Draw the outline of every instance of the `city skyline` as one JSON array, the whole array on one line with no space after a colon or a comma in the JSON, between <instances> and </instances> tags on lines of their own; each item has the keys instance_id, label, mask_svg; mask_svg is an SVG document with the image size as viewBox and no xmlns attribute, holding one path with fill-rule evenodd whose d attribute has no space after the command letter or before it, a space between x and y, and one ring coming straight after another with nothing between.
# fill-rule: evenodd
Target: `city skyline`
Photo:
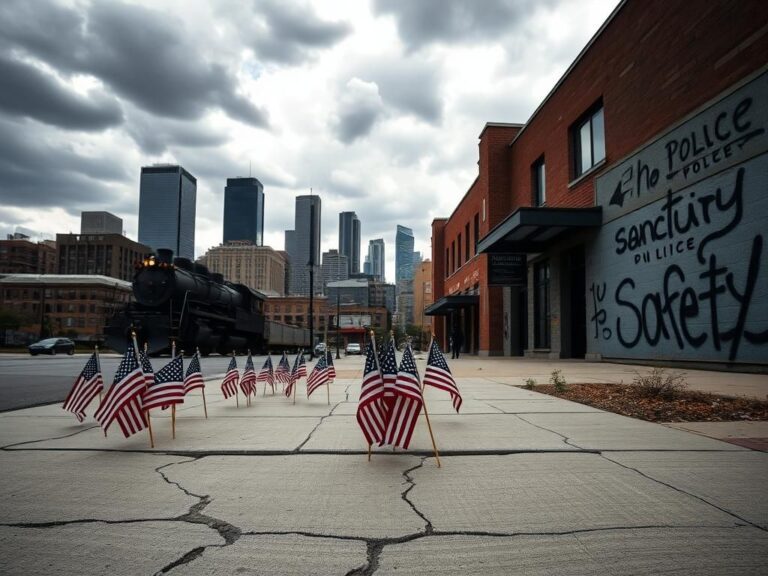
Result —
<instances>
[{"instance_id":1,"label":"city skyline","mask_svg":"<svg viewBox=\"0 0 768 576\"><path fill-rule=\"evenodd\" d=\"M108 211L123 219L127 236L138 240L138 167L158 163L181 164L197 177L196 256L222 241L223 187L227 178L254 175L275 200L266 207L264 244L279 250L292 223L293 198L313 191L324 199L321 252L337 246L336 214L353 209L363 224L362 244L379 237L393 246L396 223L414 229L416 251L429 255L430 222L434 217L447 217L472 184L477 158L477 138L486 122L525 122L617 4L615 0L584 2L516 2L450 3L440 9L444 17L436 20L433 2L412 3L383 0L355 4L323 1L237 3L224 9L219 3L193 0L76 3L7 1L0 6L0 66L7 81L0 107L3 156L9 161L0 168L0 235L24 229L52 236L78 230L80 211ZM387 277L394 278L394 250L388 250Z\"/></svg>"}]
</instances>

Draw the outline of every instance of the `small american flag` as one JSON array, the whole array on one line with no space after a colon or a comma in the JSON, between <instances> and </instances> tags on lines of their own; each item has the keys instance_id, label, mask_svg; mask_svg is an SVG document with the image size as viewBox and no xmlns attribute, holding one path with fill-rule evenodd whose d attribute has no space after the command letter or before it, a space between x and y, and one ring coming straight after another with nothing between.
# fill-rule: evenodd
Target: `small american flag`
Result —
<instances>
[{"instance_id":1,"label":"small american flag","mask_svg":"<svg viewBox=\"0 0 768 576\"><path fill-rule=\"evenodd\" d=\"M184 397L184 383L183 360L180 354L158 371L154 376L154 384L145 390L142 397L142 405L144 410L148 411L154 408L183 403Z\"/></svg>"},{"instance_id":2,"label":"small american flag","mask_svg":"<svg viewBox=\"0 0 768 576\"><path fill-rule=\"evenodd\" d=\"M83 422L85 415L85 409L90 403L103 389L103 381L96 352L94 353L86 363L85 366L73 385L62 407L63 409L72 413L76 416L79 422Z\"/></svg>"},{"instance_id":3,"label":"small american flag","mask_svg":"<svg viewBox=\"0 0 768 576\"><path fill-rule=\"evenodd\" d=\"M458 389L449 367L438 345L436 340L433 339L430 348L424 379L424 386L429 385L449 392L451 396L454 408L458 413L462 403L462 397Z\"/></svg>"},{"instance_id":4,"label":"small american flag","mask_svg":"<svg viewBox=\"0 0 768 576\"><path fill-rule=\"evenodd\" d=\"M275 379L279 382L285 384L289 383L291 370L290 365L285 352L283 354L275 372Z\"/></svg>"},{"instance_id":5,"label":"small american flag","mask_svg":"<svg viewBox=\"0 0 768 576\"><path fill-rule=\"evenodd\" d=\"M240 387L246 397L247 397L251 394L256 395L256 375L254 366L250 352L249 353L242 377L240 381Z\"/></svg>"},{"instance_id":6,"label":"small american flag","mask_svg":"<svg viewBox=\"0 0 768 576\"><path fill-rule=\"evenodd\" d=\"M394 403L395 396L394 389L398 371L395 353L395 347L394 338L390 338L389 342L385 344L383 353L380 357L380 369L384 383L384 388L383 401L388 412Z\"/></svg>"},{"instance_id":7,"label":"small american flag","mask_svg":"<svg viewBox=\"0 0 768 576\"><path fill-rule=\"evenodd\" d=\"M307 379L307 398L318 388L329 382L329 375L327 361L324 353L317 362Z\"/></svg>"},{"instance_id":8,"label":"small american flag","mask_svg":"<svg viewBox=\"0 0 768 576\"><path fill-rule=\"evenodd\" d=\"M295 360L293 368L290 374L290 378L288 384L284 392L286 397L290 397L293 391L293 388L301 377L306 377L306 365L303 353L303 350L300 350Z\"/></svg>"},{"instance_id":9,"label":"small american flag","mask_svg":"<svg viewBox=\"0 0 768 576\"><path fill-rule=\"evenodd\" d=\"M145 380L148 387L154 385L154 371L149 359L145 351L140 351L139 358L140 356L141 365Z\"/></svg>"},{"instance_id":10,"label":"small american flag","mask_svg":"<svg viewBox=\"0 0 768 576\"><path fill-rule=\"evenodd\" d=\"M128 347L120 363L113 382L102 401L94 416L106 432L114 420L116 419L123 433L126 438L133 434L142 430L148 426L141 402L141 396L146 387L145 378L131 342Z\"/></svg>"},{"instance_id":11,"label":"small american flag","mask_svg":"<svg viewBox=\"0 0 768 576\"><path fill-rule=\"evenodd\" d=\"M275 378L273 369L273 365L271 360L271 356L268 355L266 360L262 368L257 376L257 382L264 382L264 388L268 382L272 389L274 395L274 382Z\"/></svg>"},{"instance_id":12,"label":"small american flag","mask_svg":"<svg viewBox=\"0 0 768 576\"><path fill-rule=\"evenodd\" d=\"M233 356L231 360L226 374L221 385L221 389L225 399L237 394L237 388L239 380L239 375L235 357Z\"/></svg>"},{"instance_id":13,"label":"small american flag","mask_svg":"<svg viewBox=\"0 0 768 576\"><path fill-rule=\"evenodd\" d=\"M394 389L395 399L391 410L388 414L388 423L383 443L408 449L415 426L423 405L423 399L420 384L420 380L410 344L408 344L403 354Z\"/></svg>"},{"instance_id":14,"label":"small american flag","mask_svg":"<svg viewBox=\"0 0 768 576\"><path fill-rule=\"evenodd\" d=\"M201 370L198 353L196 352L193 356L191 361L187 369L184 381L184 391L185 395L192 390L199 388L204 389L205 386Z\"/></svg>"},{"instance_id":15,"label":"small american flag","mask_svg":"<svg viewBox=\"0 0 768 576\"><path fill-rule=\"evenodd\" d=\"M333 356L330 350L327 350L326 355L326 361L328 368L328 374L331 381L335 380L336 376L336 373L333 361Z\"/></svg>"},{"instance_id":16,"label":"small american flag","mask_svg":"<svg viewBox=\"0 0 768 576\"><path fill-rule=\"evenodd\" d=\"M361 389L356 416L359 425L369 445L383 441L386 426L386 412L383 402L384 382L380 372L376 356L375 344L372 339L366 349L366 359Z\"/></svg>"}]
</instances>

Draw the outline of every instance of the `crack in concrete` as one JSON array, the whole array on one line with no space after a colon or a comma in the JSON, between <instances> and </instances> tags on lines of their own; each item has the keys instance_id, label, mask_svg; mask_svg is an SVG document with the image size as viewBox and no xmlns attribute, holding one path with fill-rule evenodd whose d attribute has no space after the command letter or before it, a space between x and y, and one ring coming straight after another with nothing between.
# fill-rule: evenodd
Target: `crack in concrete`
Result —
<instances>
[{"instance_id":1,"label":"crack in concrete","mask_svg":"<svg viewBox=\"0 0 768 576\"><path fill-rule=\"evenodd\" d=\"M401 497L411 508L425 523L425 534L431 534L433 531L433 527L431 522L415 505L408 497L408 493L415 487L415 480L410 476L410 472L422 468L427 458L426 456L422 456L419 464L406 470L402 473L406 481L410 485L401 493Z\"/></svg>"},{"instance_id":2,"label":"crack in concrete","mask_svg":"<svg viewBox=\"0 0 768 576\"><path fill-rule=\"evenodd\" d=\"M653 477L637 469L612 459L600 453L600 457L623 468L634 472L645 478L662 485L700 501L747 524L764 532L768 532L768 528L755 523L745 518L702 497L682 489L676 486Z\"/></svg>"},{"instance_id":3,"label":"crack in concrete","mask_svg":"<svg viewBox=\"0 0 768 576\"><path fill-rule=\"evenodd\" d=\"M32 440L5 445L0 447L0 450L6 450L11 451L14 447L54 440L62 439L72 437L82 433L100 427L97 425L93 425L81 430L66 435L54 437Z\"/></svg>"},{"instance_id":4,"label":"crack in concrete","mask_svg":"<svg viewBox=\"0 0 768 576\"><path fill-rule=\"evenodd\" d=\"M330 412L326 415L322 416L317 424L309 434L305 440L295 448L292 452L296 453L300 452L304 445L308 443L317 429L321 426L325 419L331 416L332 412L342 403L338 401L338 403L334 405Z\"/></svg>"},{"instance_id":5,"label":"crack in concrete","mask_svg":"<svg viewBox=\"0 0 768 576\"><path fill-rule=\"evenodd\" d=\"M514 416L527 423L537 428L553 433L562 438L565 444L571 446L580 450L588 450L571 442L570 438L556 431L534 423L524 418L520 414L515 414Z\"/></svg>"}]
</instances>

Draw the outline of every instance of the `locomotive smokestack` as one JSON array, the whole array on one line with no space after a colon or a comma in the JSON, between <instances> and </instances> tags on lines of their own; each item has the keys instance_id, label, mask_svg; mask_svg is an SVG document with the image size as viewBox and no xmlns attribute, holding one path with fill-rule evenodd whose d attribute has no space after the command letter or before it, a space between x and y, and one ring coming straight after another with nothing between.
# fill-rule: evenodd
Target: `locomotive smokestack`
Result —
<instances>
[{"instance_id":1,"label":"locomotive smokestack","mask_svg":"<svg viewBox=\"0 0 768 576\"><path fill-rule=\"evenodd\" d=\"M156 261L159 263L172 264L173 260L173 250L164 248L157 250Z\"/></svg>"}]
</instances>

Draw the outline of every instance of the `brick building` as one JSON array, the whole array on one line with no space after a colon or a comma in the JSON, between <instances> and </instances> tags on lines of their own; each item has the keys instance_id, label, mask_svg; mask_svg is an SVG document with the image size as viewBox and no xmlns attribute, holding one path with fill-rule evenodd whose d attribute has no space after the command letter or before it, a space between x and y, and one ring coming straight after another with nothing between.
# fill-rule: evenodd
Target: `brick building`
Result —
<instances>
[{"instance_id":1,"label":"brick building","mask_svg":"<svg viewBox=\"0 0 768 576\"><path fill-rule=\"evenodd\" d=\"M210 249L197 261L213 272L222 274L227 281L243 284L267 295L276 296L285 294L286 290L285 282L287 265L283 253L276 251L268 246L258 246L246 241L232 241Z\"/></svg>"},{"instance_id":2,"label":"brick building","mask_svg":"<svg viewBox=\"0 0 768 576\"><path fill-rule=\"evenodd\" d=\"M444 317L435 324L443 346L454 323L465 329L465 348L476 353L646 361L712 363L732 366L765 365L768 354L768 252L763 247L763 231L768 215L764 184L768 170L768 133L767 4L723 0L704 3L626 0L618 6L524 126L488 124L480 136L479 176L451 216L433 221L435 303L427 312Z\"/></svg>"},{"instance_id":3,"label":"brick building","mask_svg":"<svg viewBox=\"0 0 768 576\"><path fill-rule=\"evenodd\" d=\"M134 241L120 234L57 234L57 268L58 274L66 275L70 274L83 275L102 275L120 279L128 282L132 281L135 270L135 265L151 254L154 250L147 246Z\"/></svg>"},{"instance_id":4,"label":"brick building","mask_svg":"<svg viewBox=\"0 0 768 576\"><path fill-rule=\"evenodd\" d=\"M13 311L21 321L21 328L6 336L6 343L27 343L43 336L70 336L79 341L102 341L104 326L117 307L129 302L132 297L131 283L122 280L98 275L55 275L18 274L0 277L0 308Z\"/></svg>"},{"instance_id":5,"label":"brick building","mask_svg":"<svg viewBox=\"0 0 768 576\"><path fill-rule=\"evenodd\" d=\"M21 234L9 235L7 240L0 240L0 274L52 274L56 272L56 244L52 241L32 242Z\"/></svg>"}]
</instances>

